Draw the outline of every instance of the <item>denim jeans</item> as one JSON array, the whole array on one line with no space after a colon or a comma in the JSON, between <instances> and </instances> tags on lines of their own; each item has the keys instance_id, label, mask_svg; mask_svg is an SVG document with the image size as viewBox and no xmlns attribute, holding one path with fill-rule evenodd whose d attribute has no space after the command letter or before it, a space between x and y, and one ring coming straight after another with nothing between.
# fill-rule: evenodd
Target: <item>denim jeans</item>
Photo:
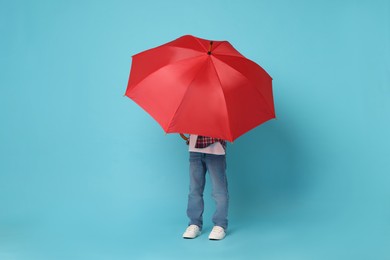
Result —
<instances>
[{"instance_id":1,"label":"denim jeans","mask_svg":"<svg viewBox=\"0 0 390 260\"><path fill-rule=\"evenodd\" d=\"M229 200L227 179L226 174L226 155L217 155L194 152L190 152L190 186L188 200L187 215L190 220L189 225L194 224L202 228L203 224L203 216L204 207L203 192L204 192L206 172L209 173L212 184L212 196L216 204L215 212L212 219L213 223L226 229L228 225L228 221L227 217L228 213L228 204Z\"/></svg>"}]
</instances>

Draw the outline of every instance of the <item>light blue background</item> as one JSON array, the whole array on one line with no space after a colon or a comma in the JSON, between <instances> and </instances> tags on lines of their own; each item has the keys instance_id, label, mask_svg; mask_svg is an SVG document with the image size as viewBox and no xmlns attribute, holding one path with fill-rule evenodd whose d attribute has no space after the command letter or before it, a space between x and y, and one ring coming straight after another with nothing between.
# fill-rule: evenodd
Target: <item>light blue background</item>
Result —
<instances>
[{"instance_id":1,"label":"light blue background","mask_svg":"<svg viewBox=\"0 0 390 260\"><path fill-rule=\"evenodd\" d=\"M37 1L0 1L0 124L0 260L55 259L263 259L269 260L390 259L390 138L390 4L388 0L204 1ZM228 147L228 172L231 201L229 234L225 241L210 242L206 237L212 226L210 219L214 206L210 196L210 186L206 187L205 233L195 240L184 240L180 237L187 223L185 212L188 187L188 149L178 135L166 135L156 122L133 102L124 96L131 63L131 55L174 39L185 34L191 34L204 38L230 41L239 51L265 68L274 79L274 96L278 120L270 121L241 137Z\"/></svg>"}]
</instances>

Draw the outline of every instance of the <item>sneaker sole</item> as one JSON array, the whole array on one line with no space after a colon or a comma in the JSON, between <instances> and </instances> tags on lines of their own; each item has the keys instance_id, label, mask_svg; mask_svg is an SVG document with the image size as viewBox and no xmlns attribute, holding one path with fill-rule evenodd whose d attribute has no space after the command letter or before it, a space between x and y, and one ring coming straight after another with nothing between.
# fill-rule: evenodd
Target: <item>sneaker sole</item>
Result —
<instances>
[{"instance_id":1,"label":"sneaker sole","mask_svg":"<svg viewBox=\"0 0 390 260\"><path fill-rule=\"evenodd\" d=\"M192 239L196 238L202 234L200 233L198 234L194 237L181 236L185 239Z\"/></svg>"}]
</instances>

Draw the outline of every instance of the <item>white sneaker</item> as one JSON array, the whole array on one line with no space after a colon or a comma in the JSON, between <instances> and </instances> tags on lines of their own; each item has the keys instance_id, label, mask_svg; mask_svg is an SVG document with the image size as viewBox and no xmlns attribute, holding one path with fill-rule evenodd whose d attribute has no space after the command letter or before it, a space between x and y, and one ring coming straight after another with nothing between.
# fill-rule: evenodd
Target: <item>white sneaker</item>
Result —
<instances>
[{"instance_id":1,"label":"white sneaker","mask_svg":"<svg viewBox=\"0 0 390 260\"><path fill-rule=\"evenodd\" d=\"M183 238L191 239L195 238L201 234L200 228L196 225L192 225L188 226L186 230L183 234Z\"/></svg>"},{"instance_id":2,"label":"white sneaker","mask_svg":"<svg viewBox=\"0 0 390 260\"><path fill-rule=\"evenodd\" d=\"M219 240L223 239L226 235L224 228L223 228L219 226L214 226L209 236L209 239L212 240Z\"/></svg>"}]
</instances>

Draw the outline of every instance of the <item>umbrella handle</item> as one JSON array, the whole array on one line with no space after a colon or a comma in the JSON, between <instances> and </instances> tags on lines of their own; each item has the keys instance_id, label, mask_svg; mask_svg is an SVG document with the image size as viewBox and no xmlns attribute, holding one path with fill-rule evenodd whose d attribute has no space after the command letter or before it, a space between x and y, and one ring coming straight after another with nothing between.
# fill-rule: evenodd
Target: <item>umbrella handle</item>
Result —
<instances>
[{"instance_id":1,"label":"umbrella handle","mask_svg":"<svg viewBox=\"0 0 390 260\"><path fill-rule=\"evenodd\" d=\"M187 145L189 144L189 137L185 136L184 134L180 133L181 138L185 140Z\"/></svg>"}]
</instances>

